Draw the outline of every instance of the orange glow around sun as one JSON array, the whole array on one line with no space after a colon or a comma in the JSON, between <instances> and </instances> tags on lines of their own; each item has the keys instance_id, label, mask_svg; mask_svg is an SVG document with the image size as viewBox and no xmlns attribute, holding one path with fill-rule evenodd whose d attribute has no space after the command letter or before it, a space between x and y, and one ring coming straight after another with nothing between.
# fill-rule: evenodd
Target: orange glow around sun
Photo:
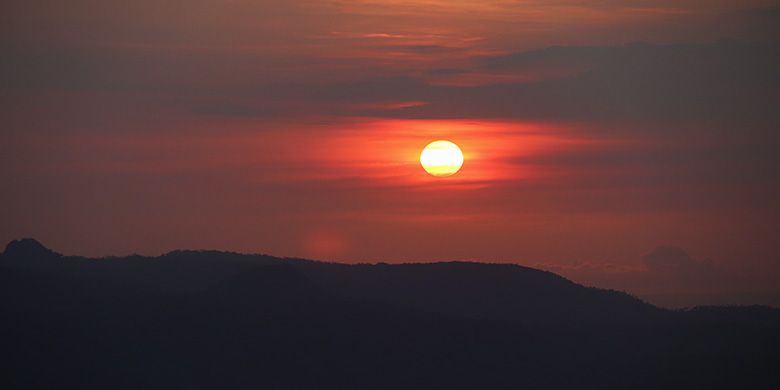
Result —
<instances>
[{"instance_id":1,"label":"orange glow around sun","mask_svg":"<svg viewBox=\"0 0 780 390\"><path fill-rule=\"evenodd\" d=\"M435 120L356 118L339 122L337 129L322 137L322 123L302 124L241 122L242 129L268 128L261 133L245 131L220 146L234 151L223 161L208 160L210 165L202 169L211 169L218 163L233 167L253 167L251 180L258 184L287 182L302 183L311 180L349 186L353 189L368 190L377 188L429 192L449 191L453 193L481 188L496 188L532 180L552 180L563 175L571 175L575 168L546 163L534 163L546 155L556 156L567 151L605 147L611 140L593 140L576 137L574 125L556 125L545 123L509 121L439 119ZM422 149L433 140L456 140L464 168L452 165L450 174L425 169L427 157L423 158ZM209 147L217 140L205 137L202 145L192 146L198 150ZM206 164L203 156L209 154L206 150L198 155L197 163Z\"/></svg>"}]
</instances>

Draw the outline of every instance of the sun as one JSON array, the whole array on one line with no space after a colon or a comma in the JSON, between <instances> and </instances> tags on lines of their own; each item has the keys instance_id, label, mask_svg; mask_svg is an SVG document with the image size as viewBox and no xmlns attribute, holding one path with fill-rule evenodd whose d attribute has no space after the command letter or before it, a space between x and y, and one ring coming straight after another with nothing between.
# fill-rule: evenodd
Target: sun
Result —
<instances>
[{"instance_id":1,"label":"sun","mask_svg":"<svg viewBox=\"0 0 780 390\"><path fill-rule=\"evenodd\" d=\"M423 150L420 156L420 163L427 173L437 177L443 177L452 176L460 170L464 161L464 157L462 151L455 143L445 140L438 140L428 144Z\"/></svg>"}]
</instances>

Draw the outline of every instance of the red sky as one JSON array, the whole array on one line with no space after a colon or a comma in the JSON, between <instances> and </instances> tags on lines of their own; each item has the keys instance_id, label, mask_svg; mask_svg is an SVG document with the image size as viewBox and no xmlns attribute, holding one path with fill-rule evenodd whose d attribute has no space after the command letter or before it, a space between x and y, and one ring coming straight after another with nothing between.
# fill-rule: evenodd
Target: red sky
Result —
<instances>
[{"instance_id":1,"label":"red sky","mask_svg":"<svg viewBox=\"0 0 780 390\"><path fill-rule=\"evenodd\" d=\"M4 4L0 23L0 177L0 241L32 236L62 253L95 256L140 253L153 255L180 248L233 250L354 262L464 260L511 262L549 269L586 284L624 289L658 303L670 305L745 302L780 304L780 205L780 114L776 108L780 97L780 4L776 1L507 1L334 1L137 1L130 4L78 0L70 2L29 1ZM416 161L423 146L438 138L459 143L467 159L461 173L445 179L428 176Z\"/></svg>"}]
</instances>

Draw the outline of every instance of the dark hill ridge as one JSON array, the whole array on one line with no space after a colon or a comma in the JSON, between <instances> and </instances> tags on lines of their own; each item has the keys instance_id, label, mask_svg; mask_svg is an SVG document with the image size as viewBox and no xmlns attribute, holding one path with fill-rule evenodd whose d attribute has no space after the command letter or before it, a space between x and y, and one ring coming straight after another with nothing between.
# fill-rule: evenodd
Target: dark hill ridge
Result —
<instances>
[{"instance_id":1,"label":"dark hill ridge","mask_svg":"<svg viewBox=\"0 0 780 390\"><path fill-rule=\"evenodd\" d=\"M3 253L2 256L7 259L22 259L36 261L57 258L63 256L49 249L36 240L28 238L24 239L14 240L7 244Z\"/></svg>"},{"instance_id":2,"label":"dark hill ridge","mask_svg":"<svg viewBox=\"0 0 780 390\"><path fill-rule=\"evenodd\" d=\"M520 320L537 322L556 321L564 319L594 321L604 317L614 321L655 314L658 309L624 293L581 286L553 273L517 265L462 262L451 262L408 264L361 264L353 265L320 262L301 259L286 259L263 255L247 255L229 252L176 250L158 257L142 257L138 256L91 259L58 255L32 239L11 242L8 247L14 249L8 254L4 253L5 262L18 267L37 269L52 269L51 265L40 259L59 259L56 269L64 275L72 275L153 285L162 290L185 292L203 290L261 266L286 265L295 269L324 291L349 299L372 300L430 312L490 319Z\"/></svg>"},{"instance_id":3,"label":"dark hill ridge","mask_svg":"<svg viewBox=\"0 0 780 390\"><path fill-rule=\"evenodd\" d=\"M659 309L623 293L584 287L552 273L514 265L459 262L388 265L350 265L212 251L176 251L157 257L130 256L94 259L59 255L33 240L13 241L0 257L0 344L9 361L0 371L0 388L520 388L779 388L780 377L780 310L762 307L707 307L684 312Z\"/></svg>"},{"instance_id":4,"label":"dark hill ridge","mask_svg":"<svg viewBox=\"0 0 780 390\"><path fill-rule=\"evenodd\" d=\"M461 262L410 264L349 265L318 263L307 263L300 268L303 273L327 288L345 296L363 297L424 310L480 318L533 321L558 320L595 320L608 317L612 321L640 315L654 315L658 309L624 293L584 287L552 273L516 265Z\"/></svg>"}]
</instances>

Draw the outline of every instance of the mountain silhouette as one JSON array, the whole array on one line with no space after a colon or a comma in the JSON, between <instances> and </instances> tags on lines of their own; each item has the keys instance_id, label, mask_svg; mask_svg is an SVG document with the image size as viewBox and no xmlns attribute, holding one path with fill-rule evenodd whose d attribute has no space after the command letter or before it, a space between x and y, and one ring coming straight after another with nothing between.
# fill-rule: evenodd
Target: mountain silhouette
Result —
<instances>
[{"instance_id":1,"label":"mountain silhouette","mask_svg":"<svg viewBox=\"0 0 780 390\"><path fill-rule=\"evenodd\" d=\"M93 259L59 255L32 239L12 241L0 257L0 284L3 318L0 327L6 360L0 385L4 388L514 388L522 387L565 388L688 388L692 387L775 388L780 384L780 373L774 368L780 361L780 310L764 307L708 307L676 312L658 308L624 293L581 286L552 273L515 265L456 262L421 264L342 264L214 251L176 251L157 257L132 256Z\"/></svg>"},{"instance_id":2,"label":"mountain silhouette","mask_svg":"<svg viewBox=\"0 0 780 390\"><path fill-rule=\"evenodd\" d=\"M25 238L26 239L15 240L8 243L2 255L4 259L8 261L18 259L28 261L38 261L55 259L61 257L62 255L49 249L35 239Z\"/></svg>"}]
</instances>

